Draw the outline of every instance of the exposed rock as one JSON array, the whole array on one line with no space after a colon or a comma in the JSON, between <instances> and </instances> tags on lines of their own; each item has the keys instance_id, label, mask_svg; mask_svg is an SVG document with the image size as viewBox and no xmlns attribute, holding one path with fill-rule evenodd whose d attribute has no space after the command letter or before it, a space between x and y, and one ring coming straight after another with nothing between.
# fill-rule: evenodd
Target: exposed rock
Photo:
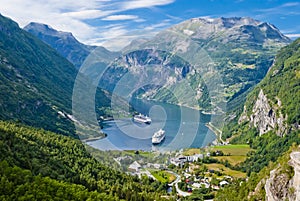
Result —
<instances>
[{"instance_id":1,"label":"exposed rock","mask_svg":"<svg viewBox=\"0 0 300 201\"><path fill-rule=\"evenodd\" d=\"M292 196L294 196L291 198L295 198L292 200L299 201L300 201L300 152L293 152L290 154L291 160L290 159L289 163L294 169L294 173L295 172L293 177L291 181L291 189L294 189L291 191L294 191Z\"/></svg>"},{"instance_id":2,"label":"exposed rock","mask_svg":"<svg viewBox=\"0 0 300 201\"><path fill-rule=\"evenodd\" d=\"M282 114L279 111L279 118L276 114L276 109L271 107L266 96L264 95L263 90L260 90L257 100L253 107L252 111L252 115L250 117L250 121L251 125L252 125L258 129L260 135L261 135L271 130L277 129L276 130L277 135L282 136L286 133L287 129L286 130L285 120Z\"/></svg>"},{"instance_id":3,"label":"exposed rock","mask_svg":"<svg viewBox=\"0 0 300 201\"><path fill-rule=\"evenodd\" d=\"M266 200L269 201L279 201L286 200L289 196L288 197L289 191L289 179L287 175L283 173L284 174L277 174L280 172L279 169L275 169L270 172L270 177L271 178L267 179L265 186L266 196Z\"/></svg>"},{"instance_id":4,"label":"exposed rock","mask_svg":"<svg viewBox=\"0 0 300 201\"><path fill-rule=\"evenodd\" d=\"M249 121L249 117L247 116L247 112L246 107L244 104L244 108L243 112L240 117L238 121L238 124L241 124L242 122Z\"/></svg>"},{"instance_id":5,"label":"exposed rock","mask_svg":"<svg viewBox=\"0 0 300 201\"><path fill-rule=\"evenodd\" d=\"M290 179L288 174L284 172L283 172L281 167L280 166L270 172L270 176L266 181L265 185L266 197L266 201L281 201L285 200L294 201L300 201L300 152L292 152L290 155L291 158L288 164L294 168L294 176Z\"/></svg>"}]
</instances>

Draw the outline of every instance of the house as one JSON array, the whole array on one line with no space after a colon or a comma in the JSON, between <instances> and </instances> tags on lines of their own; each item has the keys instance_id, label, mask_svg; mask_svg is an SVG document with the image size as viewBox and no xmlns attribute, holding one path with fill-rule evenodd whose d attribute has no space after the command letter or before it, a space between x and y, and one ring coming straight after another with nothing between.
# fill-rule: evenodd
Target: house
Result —
<instances>
[{"instance_id":1,"label":"house","mask_svg":"<svg viewBox=\"0 0 300 201\"><path fill-rule=\"evenodd\" d=\"M201 188L201 184L199 183L193 183L192 186L194 188Z\"/></svg>"},{"instance_id":2,"label":"house","mask_svg":"<svg viewBox=\"0 0 300 201\"><path fill-rule=\"evenodd\" d=\"M221 181L219 185L222 186L228 185L229 183L228 182L224 180L225 181Z\"/></svg>"},{"instance_id":3,"label":"house","mask_svg":"<svg viewBox=\"0 0 300 201\"><path fill-rule=\"evenodd\" d=\"M154 164L153 163L153 167L156 169L161 169L163 166L160 164L156 164L158 163Z\"/></svg>"},{"instance_id":4,"label":"house","mask_svg":"<svg viewBox=\"0 0 300 201\"><path fill-rule=\"evenodd\" d=\"M196 155L188 156L186 157L188 162L195 162L199 160L197 159L203 159L203 154L194 154Z\"/></svg>"},{"instance_id":5,"label":"house","mask_svg":"<svg viewBox=\"0 0 300 201\"><path fill-rule=\"evenodd\" d=\"M171 158L170 161L170 163L175 165L176 166L183 165L186 161L187 163L187 157L185 156L180 156L176 158Z\"/></svg>"},{"instance_id":6,"label":"house","mask_svg":"<svg viewBox=\"0 0 300 201\"><path fill-rule=\"evenodd\" d=\"M139 171L142 166L136 161L134 161L128 168L129 171L138 172L139 172Z\"/></svg>"},{"instance_id":7,"label":"house","mask_svg":"<svg viewBox=\"0 0 300 201\"><path fill-rule=\"evenodd\" d=\"M191 177L193 175L186 173L184 173L184 177L187 178Z\"/></svg>"},{"instance_id":8,"label":"house","mask_svg":"<svg viewBox=\"0 0 300 201\"><path fill-rule=\"evenodd\" d=\"M210 183L208 182L201 182L201 186L202 185L206 188L210 188Z\"/></svg>"}]
</instances>

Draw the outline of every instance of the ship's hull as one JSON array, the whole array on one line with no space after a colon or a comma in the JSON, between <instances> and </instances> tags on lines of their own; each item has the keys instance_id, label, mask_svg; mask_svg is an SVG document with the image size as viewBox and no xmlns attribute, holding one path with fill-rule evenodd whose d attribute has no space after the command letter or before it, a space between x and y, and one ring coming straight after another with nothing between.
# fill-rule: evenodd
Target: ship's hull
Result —
<instances>
[{"instance_id":1,"label":"ship's hull","mask_svg":"<svg viewBox=\"0 0 300 201\"><path fill-rule=\"evenodd\" d=\"M151 124L151 118L141 114L137 115L136 114L133 118L134 122L143 123L147 124Z\"/></svg>"},{"instance_id":2,"label":"ship's hull","mask_svg":"<svg viewBox=\"0 0 300 201\"><path fill-rule=\"evenodd\" d=\"M160 144L165 138L165 131L161 129L157 132L153 134L155 135L152 136L152 144L155 145Z\"/></svg>"},{"instance_id":3,"label":"ship's hull","mask_svg":"<svg viewBox=\"0 0 300 201\"><path fill-rule=\"evenodd\" d=\"M158 141L153 141L152 139L152 144L155 145L157 145L163 142L165 138L165 136L163 136L163 138Z\"/></svg>"},{"instance_id":4,"label":"ship's hull","mask_svg":"<svg viewBox=\"0 0 300 201\"><path fill-rule=\"evenodd\" d=\"M133 118L135 122L149 124L151 124L151 121L143 119L137 118Z\"/></svg>"}]
</instances>

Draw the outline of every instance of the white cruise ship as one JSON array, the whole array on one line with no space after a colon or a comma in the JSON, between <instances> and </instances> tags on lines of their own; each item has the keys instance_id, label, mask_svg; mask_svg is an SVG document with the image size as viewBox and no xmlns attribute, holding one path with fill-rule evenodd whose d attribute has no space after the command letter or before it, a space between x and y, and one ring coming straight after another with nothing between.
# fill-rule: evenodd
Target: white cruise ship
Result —
<instances>
[{"instance_id":1,"label":"white cruise ship","mask_svg":"<svg viewBox=\"0 0 300 201\"><path fill-rule=\"evenodd\" d=\"M161 129L160 130L154 133L152 137L152 144L160 144L165 138L165 131Z\"/></svg>"},{"instance_id":2,"label":"white cruise ship","mask_svg":"<svg viewBox=\"0 0 300 201\"><path fill-rule=\"evenodd\" d=\"M140 113L141 114L135 115L134 114L133 120L136 122L148 124L151 124L152 121L151 118Z\"/></svg>"}]
</instances>

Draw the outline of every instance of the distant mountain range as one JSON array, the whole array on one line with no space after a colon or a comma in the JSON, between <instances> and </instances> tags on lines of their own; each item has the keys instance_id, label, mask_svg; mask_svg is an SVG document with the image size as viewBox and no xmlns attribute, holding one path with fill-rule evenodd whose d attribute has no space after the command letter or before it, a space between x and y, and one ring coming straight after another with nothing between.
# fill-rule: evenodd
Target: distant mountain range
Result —
<instances>
[{"instance_id":1,"label":"distant mountain range","mask_svg":"<svg viewBox=\"0 0 300 201\"><path fill-rule=\"evenodd\" d=\"M290 43L290 39L284 36L275 26L249 18L218 18L214 19L200 18L195 18L181 23L161 32L147 42L131 44L130 47L125 48L128 52L133 50L144 49L155 49L171 52L181 57L191 64L205 82L210 93L211 101L214 106L219 105L224 101L231 102L250 88L259 82L265 75L272 63L276 52L282 47ZM193 76L188 75L187 80L191 85L194 81ZM164 97L155 95L151 97L157 98L163 101L167 101ZM203 86L194 89L197 92L202 91ZM219 79L215 78L219 75Z\"/></svg>"},{"instance_id":2,"label":"distant mountain range","mask_svg":"<svg viewBox=\"0 0 300 201\"><path fill-rule=\"evenodd\" d=\"M229 103L229 110L240 104L245 98L250 88L259 82L265 75L272 63L276 52L282 47L291 42L289 38L285 37L274 25L249 18L235 18L218 18L214 19L204 18L195 18L181 23L161 32L151 39L134 41L128 46L123 49L123 57L118 53L113 53L103 50L106 59L105 64L108 69L106 75L102 79L100 86L112 92L118 82L124 75L132 77L145 77L145 72L140 67L150 66L151 72L158 71L155 67L164 66L164 63L168 63L171 54L182 59L190 65L189 70L183 79L179 79L171 75L170 71L168 75L159 76L164 83L160 83L142 86L140 81L130 86L134 89L141 87L135 95L146 98L197 108L206 111L222 112L226 110L226 105L223 103ZM67 58L72 57L75 64L76 56L75 51L71 55L63 52L71 53L70 48L75 47L81 47L81 49L94 49L80 44L71 34L56 31L50 28L46 25L32 23L24 28L34 34L60 52ZM84 72L90 76L95 76L96 71ZM191 89L188 97L183 95L187 88ZM153 66L153 57L158 60ZM181 64L173 63L173 66L179 65L179 72ZM131 71L136 68L140 70L138 75L138 71ZM155 74L151 73L154 77L159 78ZM171 83L166 80L173 80ZM164 54L169 54L168 58ZM80 54L80 59L83 59Z\"/></svg>"}]
</instances>

